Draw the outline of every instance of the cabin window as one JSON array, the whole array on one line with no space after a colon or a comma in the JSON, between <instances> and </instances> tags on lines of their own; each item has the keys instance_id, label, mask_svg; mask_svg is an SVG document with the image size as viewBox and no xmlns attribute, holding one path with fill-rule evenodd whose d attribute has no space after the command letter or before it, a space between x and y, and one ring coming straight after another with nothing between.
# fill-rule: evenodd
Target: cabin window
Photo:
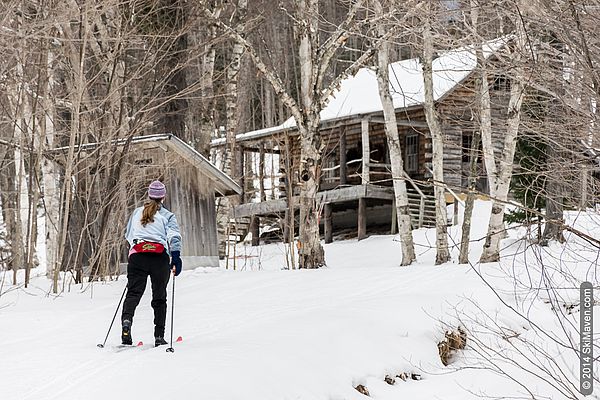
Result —
<instances>
[{"instance_id":1,"label":"cabin window","mask_svg":"<svg viewBox=\"0 0 600 400\"><path fill-rule=\"evenodd\" d=\"M418 157L419 139L419 135L416 133L412 133L405 136L405 168L406 172L410 173L414 173L418 172Z\"/></svg>"},{"instance_id":2,"label":"cabin window","mask_svg":"<svg viewBox=\"0 0 600 400\"><path fill-rule=\"evenodd\" d=\"M493 90L498 91L510 91L510 82L509 78L503 75L496 75L494 79L493 86Z\"/></svg>"},{"instance_id":3,"label":"cabin window","mask_svg":"<svg viewBox=\"0 0 600 400\"><path fill-rule=\"evenodd\" d=\"M153 163L153 159L151 158L146 158L142 159L136 159L134 162L135 164L139 166L148 165L152 165Z\"/></svg>"},{"instance_id":4,"label":"cabin window","mask_svg":"<svg viewBox=\"0 0 600 400\"><path fill-rule=\"evenodd\" d=\"M323 183L331 183L335 181L338 177L339 169L339 165L333 157L328 157L323 162L322 175L322 179Z\"/></svg>"},{"instance_id":5,"label":"cabin window","mask_svg":"<svg viewBox=\"0 0 600 400\"><path fill-rule=\"evenodd\" d=\"M463 132L462 139L462 162L466 163L470 163L471 157L471 151L473 139L473 133L464 134ZM482 144L481 139L479 142L477 163L482 163Z\"/></svg>"}]
</instances>

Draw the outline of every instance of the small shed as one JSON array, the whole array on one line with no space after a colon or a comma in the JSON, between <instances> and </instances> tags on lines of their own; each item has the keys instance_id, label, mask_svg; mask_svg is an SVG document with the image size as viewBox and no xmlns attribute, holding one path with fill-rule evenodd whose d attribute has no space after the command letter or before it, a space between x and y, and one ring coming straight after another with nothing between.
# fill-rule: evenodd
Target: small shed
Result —
<instances>
[{"instance_id":1,"label":"small shed","mask_svg":"<svg viewBox=\"0 0 600 400\"><path fill-rule=\"evenodd\" d=\"M98 248L103 236L110 237L104 244L112 253L103 257L102 265L109 264L108 273L115 273L118 267L123 272L128 250L124 237L124 231L129 216L135 207L141 206L146 198L148 184L155 179L161 180L167 188L165 206L177 216L182 236L182 256L184 269L219 265L218 238L216 218L216 197L240 194L242 190L234 181L188 144L172 134L155 134L133 137L129 142L129 147L122 164L121 179L116 183L118 190L107 189L106 193L113 193L111 200L111 211L105 219L87 217L95 206L89 194L91 186L99 183L98 168L102 168L101 159L110 157L110 151L114 152L126 145L127 139L114 140L109 143L92 143L79 145L75 150L78 155L85 154L77 169L74 179L77 187L73 209L69 214L69 227L66 254L63 260L63 268L70 269L81 264L84 276L88 274L96 256L103 250ZM60 148L53 151L64 155L69 148ZM100 152L91 157L92 152ZM107 230L102 236L101 230ZM73 243L84 243L77 246Z\"/></svg>"}]
</instances>

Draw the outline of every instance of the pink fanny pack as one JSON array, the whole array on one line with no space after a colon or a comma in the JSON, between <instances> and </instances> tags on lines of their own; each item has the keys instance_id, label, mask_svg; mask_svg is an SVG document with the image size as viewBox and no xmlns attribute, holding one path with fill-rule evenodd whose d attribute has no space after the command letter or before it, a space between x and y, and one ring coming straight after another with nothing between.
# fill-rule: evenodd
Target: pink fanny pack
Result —
<instances>
[{"instance_id":1,"label":"pink fanny pack","mask_svg":"<svg viewBox=\"0 0 600 400\"><path fill-rule=\"evenodd\" d=\"M165 250L163 245L159 243L149 242L141 242L136 244L130 249L129 255L136 253L161 253Z\"/></svg>"}]
</instances>

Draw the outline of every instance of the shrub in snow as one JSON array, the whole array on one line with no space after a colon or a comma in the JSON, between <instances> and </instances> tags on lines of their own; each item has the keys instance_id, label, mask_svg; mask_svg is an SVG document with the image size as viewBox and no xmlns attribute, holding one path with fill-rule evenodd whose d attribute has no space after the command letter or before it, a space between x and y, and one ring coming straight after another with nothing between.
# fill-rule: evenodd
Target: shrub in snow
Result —
<instances>
[{"instance_id":1,"label":"shrub in snow","mask_svg":"<svg viewBox=\"0 0 600 400\"><path fill-rule=\"evenodd\" d=\"M451 330L446 331L445 337L442 341L438 343L438 349L441 361L445 367L450 364L453 356L456 352L456 351L464 349L466 345L467 337L466 331L462 327L458 327L458 329L453 331Z\"/></svg>"},{"instance_id":2,"label":"shrub in snow","mask_svg":"<svg viewBox=\"0 0 600 400\"><path fill-rule=\"evenodd\" d=\"M409 379L416 380L420 380L422 379L420 374L403 372L395 376L403 380L403 381L407 381Z\"/></svg>"},{"instance_id":3,"label":"shrub in snow","mask_svg":"<svg viewBox=\"0 0 600 400\"><path fill-rule=\"evenodd\" d=\"M359 385L354 388L358 391L358 392L362 394L370 397L370 395L368 389L363 385Z\"/></svg>"}]
</instances>

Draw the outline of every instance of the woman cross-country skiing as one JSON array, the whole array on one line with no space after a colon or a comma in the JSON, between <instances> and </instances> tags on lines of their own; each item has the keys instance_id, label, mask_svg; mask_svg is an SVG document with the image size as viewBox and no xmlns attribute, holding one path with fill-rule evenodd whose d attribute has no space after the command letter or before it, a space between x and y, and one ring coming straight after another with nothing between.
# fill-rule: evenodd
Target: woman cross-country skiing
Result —
<instances>
[{"instance_id":1,"label":"woman cross-country skiing","mask_svg":"<svg viewBox=\"0 0 600 400\"><path fill-rule=\"evenodd\" d=\"M166 195L166 189L163 183L159 181L153 181L148 187L148 198L143 207L136 208L133 212L128 223L125 236L130 246L127 269L127 294L124 302L122 314L122 344L127 345L132 345L131 329L134 313L144 292L148 276L150 276L152 288L152 298L151 305L154 311L154 327L155 346L168 344L164 338L167 307L167 286L171 271L176 277L181 272L182 262L180 257L181 245L181 237L176 217L161 204Z\"/></svg>"}]
</instances>

